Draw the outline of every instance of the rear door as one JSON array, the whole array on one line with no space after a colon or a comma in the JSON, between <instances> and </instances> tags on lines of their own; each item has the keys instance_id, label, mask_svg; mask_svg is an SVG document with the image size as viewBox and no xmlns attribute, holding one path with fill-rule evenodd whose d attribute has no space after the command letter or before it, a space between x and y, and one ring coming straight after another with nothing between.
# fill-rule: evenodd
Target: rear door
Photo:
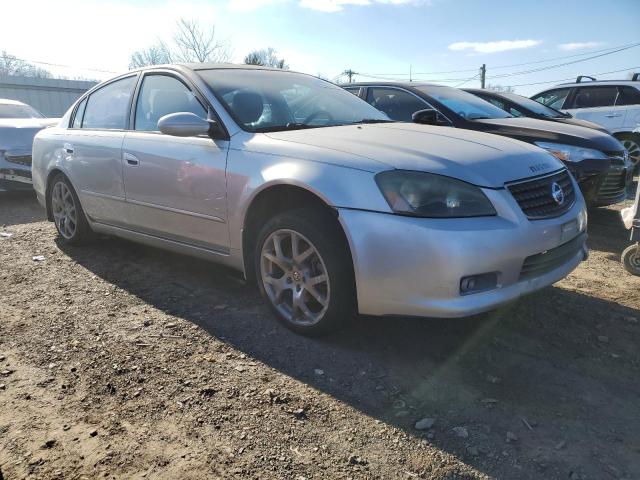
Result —
<instances>
[{"instance_id":1,"label":"rear door","mask_svg":"<svg viewBox=\"0 0 640 480\"><path fill-rule=\"evenodd\" d=\"M569 105L565 105L564 110L570 113L576 118L593 122L598 124L606 128L611 131L616 131L620 129L624 123L627 107L622 105L616 105L616 101L619 93L618 87L614 85L603 85L599 86L587 86L575 87L575 92L570 100Z\"/></svg>"},{"instance_id":2,"label":"rear door","mask_svg":"<svg viewBox=\"0 0 640 480\"><path fill-rule=\"evenodd\" d=\"M225 140L214 140L207 136L189 137L185 138L165 135L158 130L157 121L164 115L179 112L190 112L207 119L207 110L204 99L192 89L184 78L172 72L149 72L144 75L137 92L132 114L131 127L124 140L122 155L128 216L137 231L188 244L224 252L228 251L229 237L227 225L225 168L229 142Z\"/></svg>"},{"instance_id":3,"label":"rear door","mask_svg":"<svg viewBox=\"0 0 640 480\"><path fill-rule=\"evenodd\" d=\"M78 104L73 120L65 135L64 150L66 170L79 196L85 213L94 221L120 226L125 225L124 208L125 195L122 174L122 159L121 150L130 113L130 106L137 79L137 74L110 82L92 93Z\"/></svg>"}]
</instances>

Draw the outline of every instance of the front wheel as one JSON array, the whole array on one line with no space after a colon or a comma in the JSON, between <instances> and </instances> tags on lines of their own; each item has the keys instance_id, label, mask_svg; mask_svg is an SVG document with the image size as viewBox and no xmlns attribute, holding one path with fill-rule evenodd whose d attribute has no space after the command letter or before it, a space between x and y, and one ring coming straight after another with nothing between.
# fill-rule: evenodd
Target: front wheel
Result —
<instances>
[{"instance_id":1,"label":"front wheel","mask_svg":"<svg viewBox=\"0 0 640 480\"><path fill-rule=\"evenodd\" d=\"M640 244L635 244L626 248L623 252L621 258L623 264L625 269L630 273L637 276L640 276Z\"/></svg>"},{"instance_id":2,"label":"front wheel","mask_svg":"<svg viewBox=\"0 0 640 480\"><path fill-rule=\"evenodd\" d=\"M264 225L259 235L255 254L255 264L258 283L262 296L280 321L294 331L305 334L325 333L342 325L354 315L355 291L352 264L346 243L337 229L324 212L313 209L300 209L276 215Z\"/></svg>"}]
</instances>

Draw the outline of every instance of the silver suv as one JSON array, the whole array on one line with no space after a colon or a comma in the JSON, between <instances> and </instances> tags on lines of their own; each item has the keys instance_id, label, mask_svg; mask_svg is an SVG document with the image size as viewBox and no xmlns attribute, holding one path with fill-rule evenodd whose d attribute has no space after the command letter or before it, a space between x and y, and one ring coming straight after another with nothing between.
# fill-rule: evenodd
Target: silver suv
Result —
<instances>
[{"instance_id":1,"label":"silver suv","mask_svg":"<svg viewBox=\"0 0 640 480\"><path fill-rule=\"evenodd\" d=\"M603 81L597 81L594 77L579 76L575 83L567 83L539 93L530 98L550 107L570 114L577 119L586 120L600 125L605 128L621 141L629 153L629 158L637 168L640 163L640 74L636 73L630 81L619 80Z\"/></svg>"},{"instance_id":2,"label":"silver suv","mask_svg":"<svg viewBox=\"0 0 640 480\"><path fill-rule=\"evenodd\" d=\"M476 132L394 122L362 100L331 83L304 74L254 67L199 64L156 67L130 72L93 88L68 111L58 126L40 132L34 141L33 182L38 196L63 241L74 244L89 240L93 233L110 234L229 265L256 281L264 298L277 317L293 330L310 334L337 326L357 311L364 314L457 317L485 311L562 279L585 258L586 214L583 199L574 180L558 159L540 148L506 138Z\"/></svg>"}]
</instances>

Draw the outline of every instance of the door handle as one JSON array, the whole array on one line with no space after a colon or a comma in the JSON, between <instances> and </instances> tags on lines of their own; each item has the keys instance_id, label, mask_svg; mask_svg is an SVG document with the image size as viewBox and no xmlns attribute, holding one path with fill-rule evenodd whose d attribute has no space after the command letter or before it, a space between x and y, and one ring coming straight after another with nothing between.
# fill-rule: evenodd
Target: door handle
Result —
<instances>
[{"instance_id":1,"label":"door handle","mask_svg":"<svg viewBox=\"0 0 640 480\"><path fill-rule=\"evenodd\" d=\"M128 165L133 166L138 166L140 162L139 163L139 159L134 155L126 152L123 155L124 160L126 161Z\"/></svg>"},{"instance_id":2,"label":"door handle","mask_svg":"<svg viewBox=\"0 0 640 480\"><path fill-rule=\"evenodd\" d=\"M74 149L72 145L68 143L64 143L63 147L66 153L68 154L72 154L74 153Z\"/></svg>"},{"instance_id":3,"label":"door handle","mask_svg":"<svg viewBox=\"0 0 640 480\"><path fill-rule=\"evenodd\" d=\"M623 114L618 113L615 113L611 114L606 114L605 117L608 118L614 118L619 117Z\"/></svg>"}]
</instances>

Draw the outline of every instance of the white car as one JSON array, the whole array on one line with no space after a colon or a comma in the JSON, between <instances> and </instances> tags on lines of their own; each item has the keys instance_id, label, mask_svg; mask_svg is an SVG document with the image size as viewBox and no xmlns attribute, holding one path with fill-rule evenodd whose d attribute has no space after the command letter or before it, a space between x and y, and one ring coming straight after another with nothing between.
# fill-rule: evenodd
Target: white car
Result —
<instances>
[{"instance_id":1,"label":"white car","mask_svg":"<svg viewBox=\"0 0 640 480\"><path fill-rule=\"evenodd\" d=\"M640 161L640 135L638 131L640 127L640 73L635 73L630 81L619 80L603 81L598 81L593 77L579 76L575 83L562 84L551 89L538 93L530 98L547 106L570 114L575 118L596 123L604 127L620 140L628 151L630 159L637 168Z\"/></svg>"},{"instance_id":2,"label":"white car","mask_svg":"<svg viewBox=\"0 0 640 480\"><path fill-rule=\"evenodd\" d=\"M30 106L18 101L0 98L0 191L32 190L31 169L31 154L33 139L37 132L47 127L58 123L59 119L49 119Z\"/></svg>"}]
</instances>

